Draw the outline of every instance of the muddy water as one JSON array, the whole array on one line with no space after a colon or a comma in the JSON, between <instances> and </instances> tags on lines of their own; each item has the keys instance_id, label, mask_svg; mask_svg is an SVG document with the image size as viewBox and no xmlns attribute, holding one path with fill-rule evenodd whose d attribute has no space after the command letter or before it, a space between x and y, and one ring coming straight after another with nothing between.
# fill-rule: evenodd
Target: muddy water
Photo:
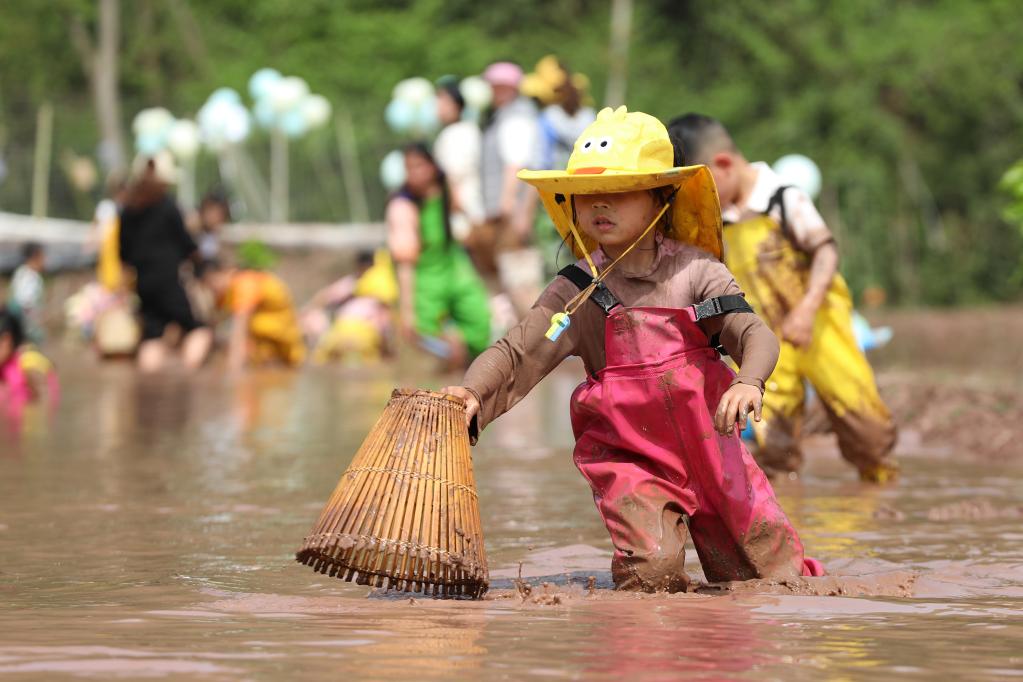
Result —
<instances>
[{"instance_id":1,"label":"muddy water","mask_svg":"<svg viewBox=\"0 0 1023 682\"><path fill-rule=\"evenodd\" d=\"M485 435L474 456L494 586L489 599L478 602L393 598L316 574L291 560L297 546L397 380L385 373L331 371L267 372L232 380L214 369L191 381L175 376L146 381L124 367L64 362L64 401L55 415L30 410L19 424L4 421L0 455L0 675L17 679L146 677L263 680L305 677L374 679L517 678L630 679L989 679L1023 676L1023 465L979 463L967 453L939 458L913 447L911 438L901 446L906 476L897 487L878 489L858 485L825 441L815 450L805 480L778 485L778 493L809 547L839 577L826 584L785 586L757 585L678 596L637 597L608 591L610 547L585 485L571 465L566 400L573 374L557 375ZM526 597L512 587L520 565L533 591ZM590 575L597 579L593 594L585 587ZM701 577L692 551L691 572Z\"/></svg>"}]
</instances>

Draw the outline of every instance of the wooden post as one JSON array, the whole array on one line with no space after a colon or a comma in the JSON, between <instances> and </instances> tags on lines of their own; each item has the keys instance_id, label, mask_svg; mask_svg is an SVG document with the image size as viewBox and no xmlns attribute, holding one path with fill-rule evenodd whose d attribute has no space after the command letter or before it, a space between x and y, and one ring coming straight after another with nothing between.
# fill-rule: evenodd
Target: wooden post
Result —
<instances>
[{"instance_id":1,"label":"wooden post","mask_svg":"<svg viewBox=\"0 0 1023 682\"><path fill-rule=\"evenodd\" d=\"M613 0L611 9L610 24L610 42L609 53L610 59L608 81L605 96L605 105L611 107L617 107L625 104L629 48L633 9L632 0Z\"/></svg>"},{"instance_id":2,"label":"wooden post","mask_svg":"<svg viewBox=\"0 0 1023 682\"><path fill-rule=\"evenodd\" d=\"M359 161L354 127L349 113L346 109L339 107L335 119L335 129L340 158L342 163L341 167L348 201L350 221L357 223L369 223L369 216L364 179Z\"/></svg>"},{"instance_id":3,"label":"wooden post","mask_svg":"<svg viewBox=\"0 0 1023 682\"><path fill-rule=\"evenodd\" d=\"M48 195L50 171L52 155L53 113L52 105L48 102L42 104L38 110L34 156L31 209L33 217L45 217L48 210Z\"/></svg>"},{"instance_id":4,"label":"wooden post","mask_svg":"<svg viewBox=\"0 0 1023 682\"><path fill-rule=\"evenodd\" d=\"M273 223L284 223L288 221L289 205L289 178L288 139L284 132L276 128L271 131L271 195L270 218Z\"/></svg>"}]
</instances>

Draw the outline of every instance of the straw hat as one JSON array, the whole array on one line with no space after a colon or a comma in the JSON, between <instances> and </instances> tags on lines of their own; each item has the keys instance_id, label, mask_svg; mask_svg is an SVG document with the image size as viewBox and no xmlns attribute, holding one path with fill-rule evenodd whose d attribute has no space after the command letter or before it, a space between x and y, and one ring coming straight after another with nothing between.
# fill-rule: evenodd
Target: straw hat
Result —
<instances>
[{"instance_id":1,"label":"straw hat","mask_svg":"<svg viewBox=\"0 0 1023 682\"><path fill-rule=\"evenodd\" d=\"M678 190L670 214L670 228L665 236L700 247L721 258L723 250L720 206L712 174L706 166L675 167L673 146L665 126L655 117L639 112L630 112L623 106L616 109L606 108L600 111L595 122L585 130L576 142L566 171L520 171L517 177L537 188L545 207L563 239L570 235L573 216L571 200L572 195L626 192L674 186ZM585 250L590 253L597 248L597 243L583 236ZM577 256L583 255L579 245L572 244Z\"/></svg>"}]
</instances>

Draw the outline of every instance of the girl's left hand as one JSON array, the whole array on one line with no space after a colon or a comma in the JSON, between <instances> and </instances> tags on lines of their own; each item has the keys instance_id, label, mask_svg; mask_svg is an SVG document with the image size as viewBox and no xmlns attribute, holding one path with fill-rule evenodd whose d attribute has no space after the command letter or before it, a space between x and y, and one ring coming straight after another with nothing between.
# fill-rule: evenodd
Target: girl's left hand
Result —
<instances>
[{"instance_id":1,"label":"girl's left hand","mask_svg":"<svg viewBox=\"0 0 1023 682\"><path fill-rule=\"evenodd\" d=\"M727 390L722 397L714 417L714 427L722 435L732 435L737 420L740 426L740 431L746 428L748 412L753 411L755 421L760 422L762 414L762 394L759 388L748 384L736 383Z\"/></svg>"}]
</instances>

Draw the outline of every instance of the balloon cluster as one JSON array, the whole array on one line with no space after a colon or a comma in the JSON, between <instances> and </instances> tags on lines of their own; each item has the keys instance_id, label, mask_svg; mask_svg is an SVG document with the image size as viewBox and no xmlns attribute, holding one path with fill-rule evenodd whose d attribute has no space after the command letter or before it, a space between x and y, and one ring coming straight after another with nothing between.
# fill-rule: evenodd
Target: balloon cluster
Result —
<instances>
[{"instance_id":1,"label":"balloon cluster","mask_svg":"<svg viewBox=\"0 0 1023 682\"><path fill-rule=\"evenodd\" d=\"M272 68L264 68L253 74L248 83L249 93L255 102L253 111L257 123L263 128L269 130L279 130L289 137L294 138L301 137L309 131L323 126L329 121L332 111L329 101L321 95L311 93L308 85L304 79L294 76L284 76Z\"/></svg>"},{"instance_id":2,"label":"balloon cluster","mask_svg":"<svg viewBox=\"0 0 1023 682\"><path fill-rule=\"evenodd\" d=\"M396 133L424 137L436 132L439 125L437 114L437 104L434 84L424 78L416 77L400 81L395 87L392 93L392 99L385 110L384 117L389 127ZM471 120L477 119L480 113L490 104L492 93L490 86L480 76L472 76L462 80L459 89L466 103L465 117Z\"/></svg>"},{"instance_id":3,"label":"balloon cluster","mask_svg":"<svg viewBox=\"0 0 1023 682\"><path fill-rule=\"evenodd\" d=\"M436 92L433 84L425 78L417 77L403 80L396 85L392 93L392 99L386 108L384 114L385 121L394 133L422 138L433 134L439 127ZM481 113L490 105L492 98L492 88L481 76L470 76L462 80L458 86L465 103L463 119L478 121ZM405 182L404 160L401 152L396 150L386 155L381 164L380 175L385 188L392 191L400 187Z\"/></svg>"},{"instance_id":4,"label":"balloon cluster","mask_svg":"<svg viewBox=\"0 0 1023 682\"><path fill-rule=\"evenodd\" d=\"M148 156L152 156L166 149L170 151L180 160L192 159L198 152L200 144L200 129L193 121L186 119L176 119L166 108L156 107L142 110L134 118L132 127L135 137L136 148L139 153Z\"/></svg>"},{"instance_id":5,"label":"balloon cluster","mask_svg":"<svg viewBox=\"0 0 1023 682\"><path fill-rule=\"evenodd\" d=\"M202 140L207 146L215 151L220 151L232 145L239 144L247 138L251 131L251 118L238 92L230 88L222 87L213 92L200 109L197 118Z\"/></svg>"}]
</instances>

